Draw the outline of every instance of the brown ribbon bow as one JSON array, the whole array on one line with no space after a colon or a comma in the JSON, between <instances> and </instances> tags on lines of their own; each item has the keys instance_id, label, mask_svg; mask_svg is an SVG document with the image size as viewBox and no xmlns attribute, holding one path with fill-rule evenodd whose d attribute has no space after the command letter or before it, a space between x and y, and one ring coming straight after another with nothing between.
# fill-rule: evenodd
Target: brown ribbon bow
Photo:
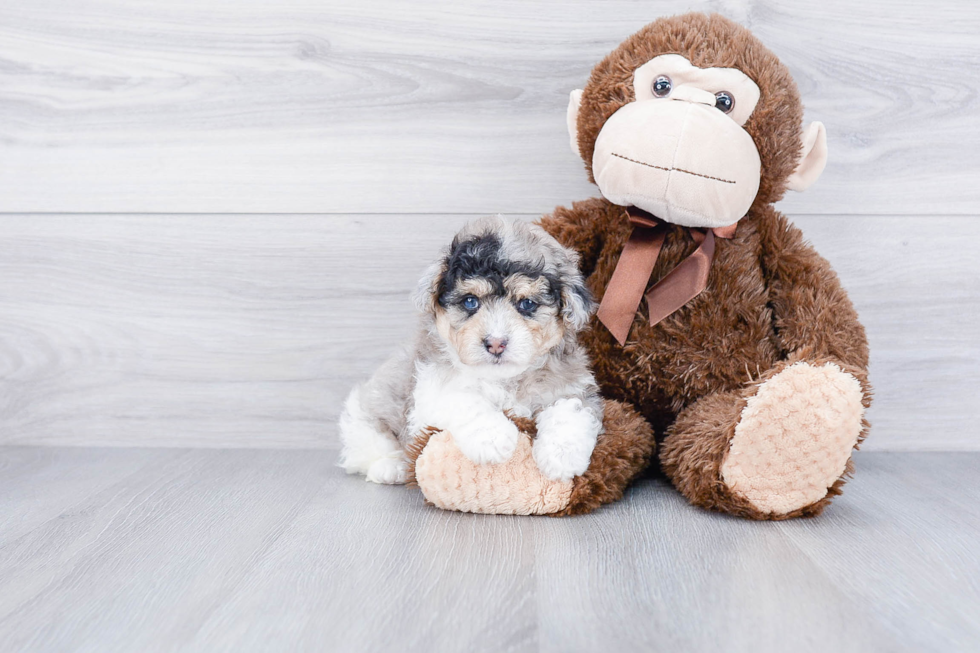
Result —
<instances>
[{"instance_id":1,"label":"brown ribbon bow","mask_svg":"<svg viewBox=\"0 0 980 653\"><path fill-rule=\"evenodd\" d=\"M625 344L631 326L665 239L667 224L648 213L630 206L625 212L633 228L607 287L596 316L609 330L621 345ZM734 236L737 223L728 226L711 229L689 228L689 232L698 246L696 250L673 269L646 293L651 327L655 325L689 302L705 289L714 251L714 237L728 239Z\"/></svg>"}]
</instances>

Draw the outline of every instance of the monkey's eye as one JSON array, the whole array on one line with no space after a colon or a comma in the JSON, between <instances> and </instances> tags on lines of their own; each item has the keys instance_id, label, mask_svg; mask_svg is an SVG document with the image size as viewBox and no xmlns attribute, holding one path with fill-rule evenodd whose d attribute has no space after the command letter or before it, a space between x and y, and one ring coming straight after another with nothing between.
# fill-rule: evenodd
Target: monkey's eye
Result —
<instances>
[{"instance_id":1,"label":"monkey's eye","mask_svg":"<svg viewBox=\"0 0 980 653\"><path fill-rule=\"evenodd\" d=\"M652 92L654 96L659 98L666 97L670 92L672 88L672 84L669 77L662 75L654 79L652 86Z\"/></svg>"},{"instance_id":2,"label":"monkey's eye","mask_svg":"<svg viewBox=\"0 0 980 653\"><path fill-rule=\"evenodd\" d=\"M715 95L716 100L715 107L725 113L730 113L733 109L735 105L735 99L728 91L721 91Z\"/></svg>"},{"instance_id":3,"label":"monkey's eye","mask_svg":"<svg viewBox=\"0 0 980 653\"><path fill-rule=\"evenodd\" d=\"M520 312L524 313L529 314L534 312L538 306L536 302L528 298L524 298L519 301L517 307Z\"/></svg>"},{"instance_id":4,"label":"monkey's eye","mask_svg":"<svg viewBox=\"0 0 980 653\"><path fill-rule=\"evenodd\" d=\"M479 299L472 295L466 295L462 300L461 304L465 310L471 312L475 312L479 308L480 304Z\"/></svg>"}]
</instances>

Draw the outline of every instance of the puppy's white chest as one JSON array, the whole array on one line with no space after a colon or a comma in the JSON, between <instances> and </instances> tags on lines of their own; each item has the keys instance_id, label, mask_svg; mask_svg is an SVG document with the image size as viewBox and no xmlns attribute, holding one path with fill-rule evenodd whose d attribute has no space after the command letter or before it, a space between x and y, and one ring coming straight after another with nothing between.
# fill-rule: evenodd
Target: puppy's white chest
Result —
<instances>
[{"instance_id":1,"label":"puppy's white chest","mask_svg":"<svg viewBox=\"0 0 980 653\"><path fill-rule=\"evenodd\" d=\"M516 384L495 382L491 380L476 380L473 390L502 411L511 413L516 417L532 417L531 406L517 400Z\"/></svg>"}]
</instances>

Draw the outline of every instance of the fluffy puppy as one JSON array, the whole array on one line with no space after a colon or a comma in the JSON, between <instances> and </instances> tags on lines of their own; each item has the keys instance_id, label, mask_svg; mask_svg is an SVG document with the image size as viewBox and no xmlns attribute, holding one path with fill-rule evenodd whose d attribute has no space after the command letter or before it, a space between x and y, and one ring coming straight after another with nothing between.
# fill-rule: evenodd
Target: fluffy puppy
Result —
<instances>
[{"instance_id":1,"label":"fluffy puppy","mask_svg":"<svg viewBox=\"0 0 980 653\"><path fill-rule=\"evenodd\" d=\"M536 225L495 216L474 221L462 229L443 256L425 272L415 296L423 319L414 344L393 356L367 382L353 389L340 416L341 466L376 483L405 483L408 469L404 449L427 426L450 431L463 454L478 464L506 461L514 451L520 433L508 415L535 419L537 428L532 454L540 470L549 478L567 480L585 472L602 425L602 403L583 348L578 343L576 333L586 325L595 306L578 269L578 256Z\"/></svg>"}]
</instances>

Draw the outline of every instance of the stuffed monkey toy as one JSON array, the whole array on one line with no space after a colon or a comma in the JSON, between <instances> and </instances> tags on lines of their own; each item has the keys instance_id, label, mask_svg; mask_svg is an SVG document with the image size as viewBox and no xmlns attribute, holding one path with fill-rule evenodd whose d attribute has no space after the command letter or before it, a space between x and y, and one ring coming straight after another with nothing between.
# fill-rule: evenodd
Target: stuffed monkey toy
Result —
<instances>
[{"instance_id":1,"label":"stuffed monkey toy","mask_svg":"<svg viewBox=\"0 0 980 653\"><path fill-rule=\"evenodd\" d=\"M561 243L578 251L590 291L602 301L591 328L579 336L591 353L594 372L607 401L605 426L586 474L559 486L539 477L524 441L511 461L497 466L476 466L461 457L447 433L436 433L412 452L416 481L429 501L448 509L526 514L575 514L617 499L652 454L654 433L660 467L674 485L693 505L755 519L781 519L819 514L840 490L851 469L851 453L868 433L864 412L872 399L867 377L868 349L864 330L834 271L772 205L789 189L802 191L819 177L827 158L826 133L820 122L802 127L803 107L787 68L746 29L720 15L690 14L657 20L630 37L594 68L585 89L572 92L567 116L572 145L602 196L558 209L539 223Z\"/></svg>"},{"instance_id":2,"label":"stuffed monkey toy","mask_svg":"<svg viewBox=\"0 0 980 653\"><path fill-rule=\"evenodd\" d=\"M591 329L583 334L603 396L634 406L655 430L660 467L676 488L696 506L755 519L781 519L819 514L841 488L851 469L851 453L868 433L864 413L872 397L867 378L868 348L863 326L832 268L773 205L787 189L802 191L821 175L827 155L825 128L819 122L802 127L803 110L797 88L786 67L746 29L720 15L690 14L657 20L630 37L594 68L585 89L572 92L567 118L572 145L603 197L560 208L540 222L560 242L579 251L589 287L601 302Z\"/></svg>"}]
</instances>

